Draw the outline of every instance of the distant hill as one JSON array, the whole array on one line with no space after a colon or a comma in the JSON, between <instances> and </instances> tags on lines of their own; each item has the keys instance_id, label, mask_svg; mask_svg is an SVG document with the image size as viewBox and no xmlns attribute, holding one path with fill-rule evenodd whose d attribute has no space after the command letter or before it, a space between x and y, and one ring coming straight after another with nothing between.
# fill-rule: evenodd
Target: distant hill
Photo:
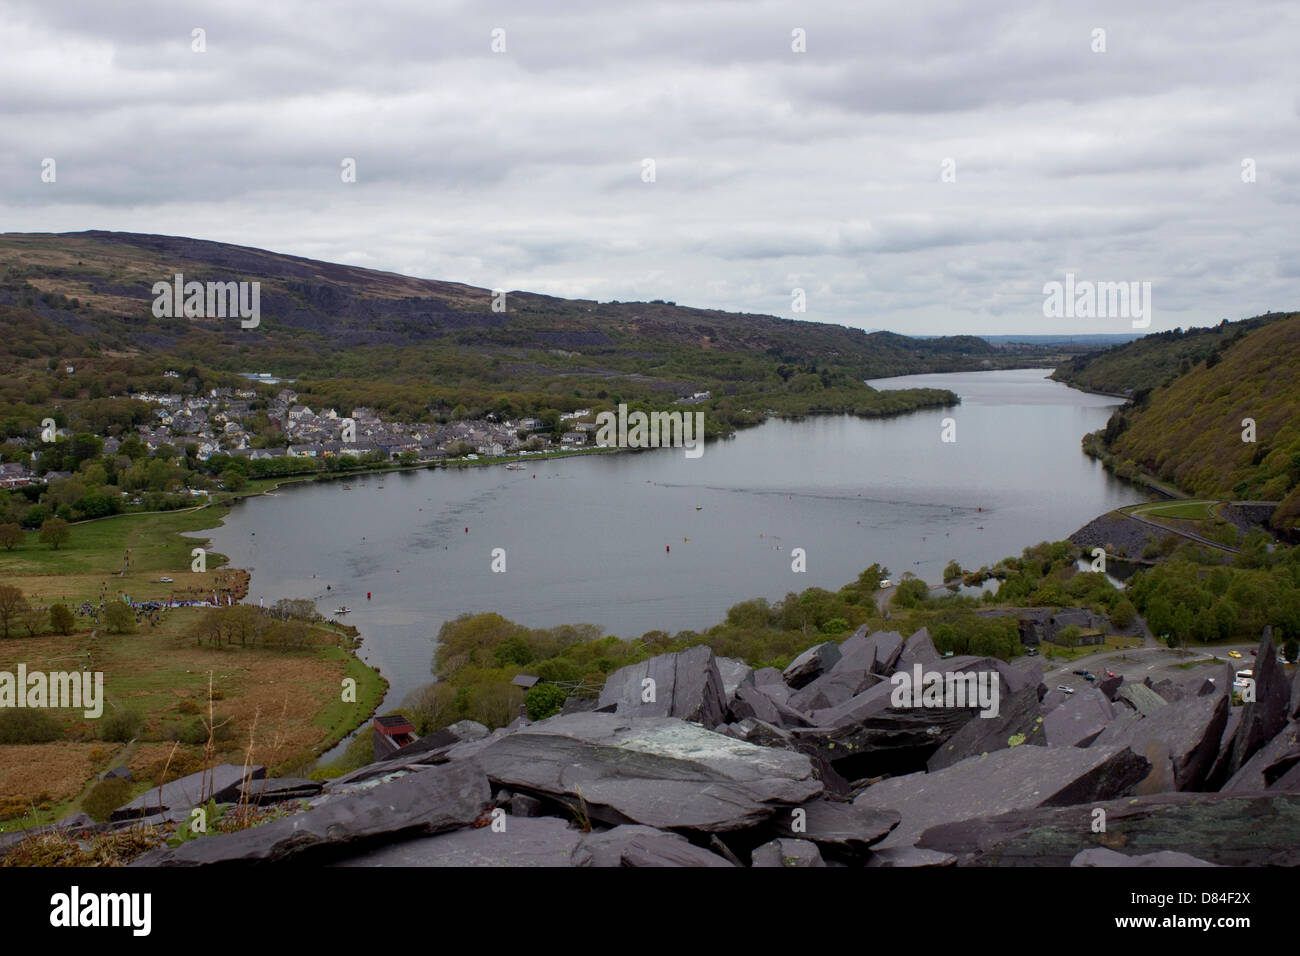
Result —
<instances>
[{"instance_id":1,"label":"distant hill","mask_svg":"<svg viewBox=\"0 0 1300 956\"><path fill-rule=\"evenodd\" d=\"M500 414L508 417L623 400L658 405L708 390L711 421L724 425L753 424L770 409L789 415L836 412L879 416L956 402L955 394L935 389L879 393L864 384L866 378L1032 364L1032 357L1007 355L974 335L923 339L764 315L680 307L670 302L600 302L509 290L502 310L493 310L494 290L331 263L235 245L180 237L94 231L77 234L0 234L0 420L9 434L29 433L38 408L64 398L73 403L139 390L175 387L163 374L176 369L189 389L238 384L238 373L267 372L292 379L313 404L371 407L404 420ZM259 282L261 317L257 328L241 328L238 319L154 317L154 286L180 272L188 282Z\"/></svg>"},{"instance_id":2,"label":"distant hill","mask_svg":"<svg viewBox=\"0 0 1300 956\"><path fill-rule=\"evenodd\" d=\"M1291 313L1238 324L1246 334L1220 337L1215 351L1204 361L1143 397L1137 404L1117 412L1108 425L1104 440L1106 450L1121 462L1129 460L1196 496L1283 502L1273 515L1274 527L1295 530L1300 513L1300 379L1300 314ZM1255 443L1243 441L1244 419L1255 420Z\"/></svg>"},{"instance_id":3,"label":"distant hill","mask_svg":"<svg viewBox=\"0 0 1300 956\"><path fill-rule=\"evenodd\" d=\"M1282 319L1292 314L1276 313L1235 322L1224 321L1216 327L1180 329L1148 335L1129 343L1078 356L1058 366L1051 378L1084 389L1128 396L1163 385L1175 376L1206 360L1213 351L1223 349L1252 330Z\"/></svg>"}]
</instances>

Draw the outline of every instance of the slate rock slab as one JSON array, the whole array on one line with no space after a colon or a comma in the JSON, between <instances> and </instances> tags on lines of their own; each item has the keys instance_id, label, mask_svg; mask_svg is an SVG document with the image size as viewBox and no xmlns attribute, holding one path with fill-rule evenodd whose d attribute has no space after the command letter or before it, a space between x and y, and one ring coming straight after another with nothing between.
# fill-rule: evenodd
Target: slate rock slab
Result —
<instances>
[{"instance_id":1,"label":"slate rock slab","mask_svg":"<svg viewBox=\"0 0 1300 956\"><path fill-rule=\"evenodd\" d=\"M721 675L712 648L701 645L683 651L664 654L621 668L609 675L599 700L600 707L615 706L615 713L621 716L652 717L673 717L698 723L710 729L726 721L727 703ZM643 701L643 681L654 680L654 701Z\"/></svg>"},{"instance_id":2,"label":"slate rock slab","mask_svg":"<svg viewBox=\"0 0 1300 956\"><path fill-rule=\"evenodd\" d=\"M1081 851L1100 846L1122 847L1126 854L1141 855L1162 851L1185 852L1192 849L1200 860L1226 866L1264 865L1293 866L1300 864L1300 796L1288 794L1234 794L1178 792L1070 806L1031 808L935 826L924 833L917 846L956 855L960 866L1067 866ZM1095 833L1092 829L1095 808L1106 813L1106 833Z\"/></svg>"},{"instance_id":3,"label":"slate rock slab","mask_svg":"<svg viewBox=\"0 0 1300 956\"><path fill-rule=\"evenodd\" d=\"M207 803L210 799L220 803L235 802L239 797L241 787L247 782L265 779L265 768L260 766L246 768L240 765L220 764L208 771L192 774L152 789L112 812L109 817L112 822L139 818L171 810L188 812L193 808Z\"/></svg>"},{"instance_id":4,"label":"slate rock slab","mask_svg":"<svg viewBox=\"0 0 1300 956\"><path fill-rule=\"evenodd\" d=\"M351 867L551 867L572 865L573 856L583 836L579 829L564 820L553 817L508 817L505 831L486 826L464 828L437 835L411 839L370 850L341 861L337 865Z\"/></svg>"},{"instance_id":5,"label":"slate rock slab","mask_svg":"<svg viewBox=\"0 0 1300 956\"><path fill-rule=\"evenodd\" d=\"M1143 716L1149 716L1161 707L1167 706L1167 702L1150 688L1143 684L1134 684L1130 683L1121 686L1116 693L1117 700L1125 701Z\"/></svg>"},{"instance_id":6,"label":"slate rock slab","mask_svg":"<svg viewBox=\"0 0 1300 956\"><path fill-rule=\"evenodd\" d=\"M1085 746L1099 736L1116 716L1113 705L1101 690L1090 686L1080 690L1044 717L1044 732L1047 747L1066 747Z\"/></svg>"},{"instance_id":7,"label":"slate rock slab","mask_svg":"<svg viewBox=\"0 0 1300 956\"><path fill-rule=\"evenodd\" d=\"M797 711L806 712L837 706L882 680L889 673L902 650L903 640L899 632L877 632L867 635L865 626L840 645L840 658L824 673L790 696L789 705Z\"/></svg>"},{"instance_id":8,"label":"slate rock slab","mask_svg":"<svg viewBox=\"0 0 1300 956\"><path fill-rule=\"evenodd\" d=\"M323 782L304 778L265 778L246 783L240 790L240 798L244 798L254 803L270 803L312 797L323 790Z\"/></svg>"},{"instance_id":9,"label":"slate rock slab","mask_svg":"<svg viewBox=\"0 0 1300 956\"><path fill-rule=\"evenodd\" d=\"M572 865L580 867L730 867L734 865L722 856L691 843L681 835L641 825L623 825L604 832L582 835L572 858Z\"/></svg>"},{"instance_id":10,"label":"slate rock slab","mask_svg":"<svg viewBox=\"0 0 1300 956\"><path fill-rule=\"evenodd\" d=\"M1217 865L1182 852L1172 851L1157 851L1152 853L1136 855L1128 855L1103 847L1096 847L1079 852L1068 864L1073 867L1212 867Z\"/></svg>"},{"instance_id":11,"label":"slate rock slab","mask_svg":"<svg viewBox=\"0 0 1300 956\"><path fill-rule=\"evenodd\" d=\"M1148 762L1125 748L1107 750L1021 746L970 758L935 773L920 773L889 779L872 785L854 800L855 806L897 810L903 817L898 827L880 844L881 848L916 845L923 831L940 824L1005 813L1012 809L1070 804L1110 799L1130 793L1150 769Z\"/></svg>"},{"instance_id":12,"label":"slate rock slab","mask_svg":"<svg viewBox=\"0 0 1300 956\"><path fill-rule=\"evenodd\" d=\"M553 717L492 742L475 756L495 784L555 799L608 824L636 823L667 829L725 831L753 826L783 808L804 802L823 793L808 756L783 749L759 746L718 734L675 718L634 718L594 713Z\"/></svg>"},{"instance_id":13,"label":"slate rock slab","mask_svg":"<svg viewBox=\"0 0 1300 956\"><path fill-rule=\"evenodd\" d=\"M946 741L941 744L927 762L926 769L933 773L967 758L1014 746L1046 746L1045 719L1037 689L1030 688L1000 700L999 713L996 717L971 719L963 725Z\"/></svg>"},{"instance_id":14,"label":"slate rock slab","mask_svg":"<svg viewBox=\"0 0 1300 956\"><path fill-rule=\"evenodd\" d=\"M826 672L840 659L841 654L839 642L829 641L809 648L797 656L785 669L782 676L787 686L793 689L801 688Z\"/></svg>"},{"instance_id":15,"label":"slate rock slab","mask_svg":"<svg viewBox=\"0 0 1300 956\"><path fill-rule=\"evenodd\" d=\"M1267 789L1300 761L1300 725L1290 721L1274 738L1263 745L1228 781L1220 790L1225 793L1259 791Z\"/></svg>"},{"instance_id":16,"label":"slate rock slab","mask_svg":"<svg viewBox=\"0 0 1300 956\"><path fill-rule=\"evenodd\" d=\"M718 668L722 683L724 701L726 706L730 706L739 688L745 684L753 684L754 669L742 660L726 658L715 658L715 662Z\"/></svg>"},{"instance_id":17,"label":"slate rock slab","mask_svg":"<svg viewBox=\"0 0 1300 956\"><path fill-rule=\"evenodd\" d=\"M893 847L895 848L873 850L865 865L869 867L884 868L913 868L954 866L958 858L951 854L911 847Z\"/></svg>"},{"instance_id":18,"label":"slate rock slab","mask_svg":"<svg viewBox=\"0 0 1300 956\"><path fill-rule=\"evenodd\" d=\"M894 670L910 672L914 664L920 663L927 668L939 662L941 658L931 639L928 628L922 627L907 639L894 666Z\"/></svg>"},{"instance_id":19,"label":"slate rock slab","mask_svg":"<svg viewBox=\"0 0 1300 956\"><path fill-rule=\"evenodd\" d=\"M1243 705L1241 721L1234 738L1227 768L1230 773L1235 773L1262 747L1281 731L1287 720L1291 694L1291 688L1282 666L1275 661L1277 653L1272 640L1271 628L1266 628L1256 655L1254 670L1254 701Z\"/></svg>"},{"instance_id":20,"label":"slate rock slab","mask_svg":"<svg viewBox=\"0 0 1300 956\"><path fill-rule=\"evenodd\" d=\"M873 846L883 840L900 823L901 817L895 810L856 805L852 803L818 799L775 815L772 820L774 828L781 837L814 843L826 857L848 861L865 859Z\"/></svg>"},{"instance_id":21,"label":"slate rock slab","mask_svg":"<svg viewBox=\"0 0 1300 956\"><path fill-rule=\"evenodd\" d=\"M333 855L350 855L380 840L426 836L474 824L491 805L491 787L482 769L469 760L422 769L361 792L339 796L313 809L231 834L212 834L171 849L153 851L137 859L132 866L179 866L218 863L271 863Z\"/></svg>"},{"instance_id":22,"label":"slate rock slab","mask_svg":"<svg viewBox=\"0 0 1300 956\"><path fill-rule=\"evenodd\" d=\"M1165 748L1173 775L1172 785L1167 789L1188 790L1201 789L1208 777L1218 754L1223 731L1228 722L1230 669L1226 667L1214 685L1217 689L1213 696L1189 696L1160 708L1148 715L1129 714L1111 723L1096 739L1095 746L1128 746L1136 753L1150 756L1150 747L1158 743Z\"/></svg>"},{"instance_id":23,"label":"slate rock slab","mask_svg":"<svg viewBox=\"0 0 1300 956\"><path fill-rule=\"evenodd\" d=\"M751 866L755 868L763 868L786 867L790 868L825 867L826 865L816 844L805 840L780 838L761 845L751 853Z\"/></svg>"}]
</instances>

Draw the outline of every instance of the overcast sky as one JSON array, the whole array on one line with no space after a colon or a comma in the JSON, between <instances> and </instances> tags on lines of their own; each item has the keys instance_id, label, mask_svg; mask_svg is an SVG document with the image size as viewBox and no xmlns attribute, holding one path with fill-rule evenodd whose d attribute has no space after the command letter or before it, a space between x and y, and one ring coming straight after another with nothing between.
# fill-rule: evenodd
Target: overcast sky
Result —
<instances>
[{"instance_id":1,"label":"overcast sky","mask_svg":"<svg viewBox=\"0 0 1300 956\"><path fill-rule=\"evenodd\" d=\"M1300 3L1151 0L1096 3L774 2L612 2L608 0L368 0L221 0L209 3L4 0L0 19L0 231L60 232L95 228L192 236L474 285L610 300L667 299L685 305L760 312L911 333L1132 332L1129 318L1045 318L1043 284L1055 280L1152 282L1153 331L1300 307ZM806 290L807 312L791 313L794 288ZM356 183L342 182L343 159L356 159ZM41 182L43 159L56 160L56 182ZM206 52L194 52L194 29L205 30ZM806 52L793 51L795 29L806 32ZM1255 182L1243 182L1243 160L1253 160ZM504 53L491 49L496 28L504 31Z\"/></svg>"}]
</instances>

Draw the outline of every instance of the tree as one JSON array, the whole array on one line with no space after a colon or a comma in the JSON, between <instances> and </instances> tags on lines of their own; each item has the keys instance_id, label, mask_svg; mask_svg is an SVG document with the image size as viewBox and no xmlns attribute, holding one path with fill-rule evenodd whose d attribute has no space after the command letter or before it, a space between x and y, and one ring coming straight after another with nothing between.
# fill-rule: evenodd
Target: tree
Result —
<instances>
[{"instance_id":1,"label":"tree","mask_svg":"<svg viewBox=\"0 0 1300 956\"><path fill-rule=\"evenodd\" d=\"M61 603L52 606L50 610L50 619L53 630L60 635L67 635L72 633L76 625L75 614L65 605Z\"/></svg>"},{"instance_id":2,"label":"tree","mask_svg":"<svg viewBox=\"0 0 1300 956\"><path fill-rule=\"evenodd\" d=\"M20 525L13 523L0 524L0 546L2 546L7 550L11 550L24 542L25 535Z\"/></svg>"},{"instance_id":3,"label":"tree","mask_svg":"<svg viewBox=\"0 0 1300 956\"><path fill-rule=\"evenodd\" d=\"M28 605L24 595L20 589L11 585L0 585L0 630L5 638L10 637L10 629L16 626L22 616L28 609Z\"/></svg>"},{"instance_id":4,"label":"tree","mask_svg":"<svg viewBox=\"0 0 1300 956\"><path fill-rule=\"evenodd\" d=\"M524 701L528 718L533 721L540 721L556 714L564 704L566 696L562 689L552 684L540 683L528 690L524 697Z\"/></svg>"},{"instance_id":5,"label":"tree","mask_svg":"<svg viewBox=\"0 0 1300 956\"><path fill-rule=\"evenodd\" d=\"M49 544L55 550L68 541L71 533L68 523L60 518L48 518L41 524L40 539L43 543Z\"/></svg>"},{"instance_id":6,"label":"tree","mask_svg":"<svg viewBox=\"0 0 1300 956\"><path fill-rule=\"evenodd\" d=\"M134 629L135 619L134 611L127 603L115 600L110 600L107 605L104 616L106 629L111 633L126 633Z\"/></svg>"},{"instance_id":7,"label":"tree","mask_svg":"<svg viewBox=\"0 0 1300 956\"><path fill-rule=\"evenodd\" d=\"M221 481L223 485L228 491L237 492L243 489L247 482L245 475L233 468L229 468L221 474Z\"/></svg>"},{"instance_id":8,"label":"tree","mask_svg":"<svg viewBox=\"0 0 1300 956\"><path fill-rule=\"evenodd\" d=\"M961 577L963 572L961 566L955 559L948 563L943 572L943 581L947 582Z\"/></svg>"}]
</instances>

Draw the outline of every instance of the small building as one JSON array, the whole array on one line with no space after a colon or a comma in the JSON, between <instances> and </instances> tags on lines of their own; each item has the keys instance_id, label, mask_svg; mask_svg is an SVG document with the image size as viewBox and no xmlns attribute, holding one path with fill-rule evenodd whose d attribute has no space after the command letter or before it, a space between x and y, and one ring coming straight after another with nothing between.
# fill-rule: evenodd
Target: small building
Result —
<instances>
[{"instance_id":1,"label":"small building","mask_svg":"<svg viewBox=\"0 0 1300 956\"><path fill-rule=\"evenodd\" d=\"M541 680L538 676L521 674L516 676L511 680L511 684L525 690L531 689Z\"/></svg>"},{"instance_id":2,"label":"small building","mask_svg":"<svg viewBox=\"0 0 1300 956\"><path fill-rule=\"evenodd\" d=\"M398 750L414 742L418 739L413 726L405 716L396 714L385 716L376 716L373 721L373 741L374 757L376 761L385 759Z\"/></svg>"}]
</instances>

